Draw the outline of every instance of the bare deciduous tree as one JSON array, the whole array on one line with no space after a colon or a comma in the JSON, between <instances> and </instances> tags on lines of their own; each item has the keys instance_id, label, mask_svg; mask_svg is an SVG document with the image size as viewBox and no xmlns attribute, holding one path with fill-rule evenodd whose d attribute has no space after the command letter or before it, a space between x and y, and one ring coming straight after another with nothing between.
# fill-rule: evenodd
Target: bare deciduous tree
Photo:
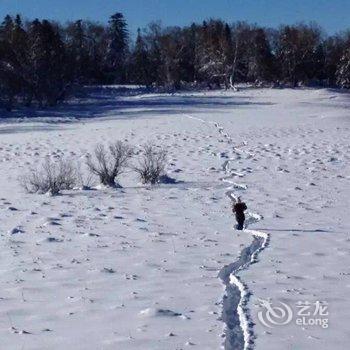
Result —
<instances>
[{"instance_id":1,"label":"bare deciduous tree","mask_svg":"<svg viewBox=\"0 0 350 350\"><path fill-rule=\"evenodd\" d=\"M161 176L164 175L166 163L167 155L167 151L163 148L159 148L153 144L147 144L143 146L141 159L139 161L138 165L134 166L134 170L138 173L141 180L144 184L148 183L153 184L159 182Z\"/></svg>"},{"instance_id":2,"label":"bare deciduous tree","mask_svg":"<svg viewBox=\"0 0 350 350\"><path fill-rule=\"evenodd\" d=\"M101 183L106 186L116 186L116 180L119 175L124 171L128 164L129 159L133 156L133 149L127 144L121 141L118 141L114 143L109 145L107 150L103 145L99 144L95 147L94 154L94 159L90 156L87 161L87 166L91 172L99 177Z\"/></svg>"},{"instance_id":3,"label":"bare deciduous tree","mask_svg":"<svg viewBox=\"0 0 350 350\"><path fill-rule=\"evenodd\" d=\"M48 157L42 165L41 168L33 169L27 174L20 178L20 182L24 189L29 193L48 193L52 195L56 195L60 193L60 191L65 190L72 189L75 185L77 181L77 170L70 160L61 160L54 164Z\"/></svg>"}]
</instances>

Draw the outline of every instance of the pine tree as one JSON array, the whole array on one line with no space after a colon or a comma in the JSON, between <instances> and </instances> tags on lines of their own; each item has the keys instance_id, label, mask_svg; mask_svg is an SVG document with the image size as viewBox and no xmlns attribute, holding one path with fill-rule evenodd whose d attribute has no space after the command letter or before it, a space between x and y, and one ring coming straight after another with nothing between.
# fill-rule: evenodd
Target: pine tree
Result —
<instances>
[{"instance_id":1,"label":"pine tree","mask_svg":"<svg viewBox=\"0 0 350 350\"><path fill-rule=\"evenodd\" d=\"M12 33L11 38L11 44L16 64L16 71L18 87L17 90L21 92L21 96L25 101L26 105L31 105L32 94L30 93L31 89L30 78L30 70L28 54L28 37L27 33L23 27L21 18L18 14L15 19Z\"/></svg>"},{"instance_id":2,"label":"pine tree","mask_svg":"<svg viewBox=\"0 0 350 350\"><path fill-rule=\"evenodd\" d=\"M0 40L0 106L4 106L9 112L12 109L15 96L17 92L18 86L16 70L16 64L12 48L9 42L5 40Z\"/></svg>"},{"instance_id":3,"label":"pine tree","mask_svg":"<svg viewBox=\"0 0 350 350\"><path fill-rule=\"evenodd\" d=\"M25 84L24 76L25 70L22 68L25 61L26 44L24 36L25 36L25 32L21 27L22 23L19 15L16 15L15 23L10 16L6 16L0 28L0 48L1 46L0 55L0 92L2 97L6 99L6 109L11 110L14 102L17 97L21 97L21 92L23 92Z\"/></svg>"},{"instance_id":4,"label":"pine tree","mask_svg":"<svg viewBox=\"0 0 350 350\"><path fill-rule=\"evenodd\" d=\"M66 52L70 64L67 68L69 69L68 73L72 81L79 83L89 83L89 77L90 60L88 46L88 41L84 24L82 20L77 21L69 24L66 30L67 35Z\"/></svg>"},{"instance_id":5,"label":"pine tree","mask_svg":"<svg viewBox=\"0 0 350 350\"><path fill-rule=\"evenodd\" d=\"M14 23L12 18L10 15L6 15L0 27L0 39L6 41L10 41L14 25Z\"/></svg>"},{"instance_id":6,"label":"pine tree","mask_svg":"<svg viewBox=\"0 0 350 350\"><path fill-rule=\"evenodd\" d=\"M127 56L128 46L128 39L129 37L126 22L122 13L116 13L110 17L109 24L109 36L107 54L107 66L110 71L113 82L122 82L124 78L123 70L126 56Z\"/></svg>"},{"instance_id":7,"label":"pine tree","mask_svg":"<svg viewBox=\"0 0 350 350\"><path fill-rule=\"evenodd\" d=\"M30 62L32 70L32 80L33 92L40 105L44 104L55 105L62 96L64 92L65 82L64 70L65 58L64 46L59 34L47 20L43 20L42 23L37 19L32 22L29 33L30 39Z\"/></svg>"}]
</instances>

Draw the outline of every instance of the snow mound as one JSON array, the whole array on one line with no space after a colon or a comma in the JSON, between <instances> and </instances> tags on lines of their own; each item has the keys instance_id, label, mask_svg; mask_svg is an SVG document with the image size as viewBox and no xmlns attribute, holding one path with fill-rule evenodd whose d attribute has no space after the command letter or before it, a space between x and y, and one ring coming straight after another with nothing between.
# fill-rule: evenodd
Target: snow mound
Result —
<instances>
[{"instance_id":1,"label":"snow mound","mask_svg":"<svg viewBox=\"0 0 350 350\"><path fill-rule=\"evenodd\" d=\"M145 317L179 317L183 319L188 319L190 318L186 316L179 312L173 311L168 309L154 308L148 308L141 311L140 311L139 315Z\"/></svg>"}]
</instances>

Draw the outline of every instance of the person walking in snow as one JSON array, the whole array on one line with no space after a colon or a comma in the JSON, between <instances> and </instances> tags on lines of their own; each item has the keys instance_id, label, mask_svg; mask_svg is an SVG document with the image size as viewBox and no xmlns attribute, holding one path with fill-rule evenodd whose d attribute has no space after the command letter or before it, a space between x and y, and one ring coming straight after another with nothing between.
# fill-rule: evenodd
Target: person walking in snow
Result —
<instances>
[{"instance_id":1,"label":"person walking in snow","mask_svg":"<svg viewBox=\"0 0 350 350\"><path fill-rule=\"evenodd\" d=\"M238 203L233 204L232 208L232 212L235 214L237 222L237 229L239 230L243 230L244 220L245 222L245 216L244 212L247 208L246 204L243 202L242 202L240 197L238 197L237 202Z\"/></svg>"}]
</instances>

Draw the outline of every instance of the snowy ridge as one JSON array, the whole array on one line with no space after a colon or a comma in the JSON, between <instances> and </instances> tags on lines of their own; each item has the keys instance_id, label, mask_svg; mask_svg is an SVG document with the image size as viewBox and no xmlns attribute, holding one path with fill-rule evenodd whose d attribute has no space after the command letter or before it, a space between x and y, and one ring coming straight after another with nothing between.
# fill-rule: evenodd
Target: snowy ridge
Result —
<instances>
[{"instance_id":1,"label":"snowy ridge","mask_svg":"<svg viewBox=\"0 0 350 350\"><path fill-rule=\"evenodd\" d=\"M219 272L219 276L225 286L225 294L223 298L223 304L222 319L226 325L224 346L225 350L247 350L252 349L254 336L251 323L249 321L249 312L246 307L249 299L249 293L248 288L240 279L237 275L239 271L247 268L252 264L256 262L260 252L265 249L269 242L269 234L260 231L244 229L244 232L251 234L253 236L253 240L251 244L243 249L236 261L223 267ZM231 181L231 177L244 177L244 174L231 172L229 168L230 162L235 159L229 159L224 162L222 166L223 171L228 175L220 180L229 184L225 194L233 204L238 200L234 190L246 190L248 186ZM231 136L225 132L223 127L216 122L208 121L189 115L183 115L191 119L197 120L206 124L213 124L229 145L233 145L233 140ZM251 224L264 219L260 214L248 212L245 227ZM237 154L242 153L246 153L251 156L249 152L238 151L237 148L246 145L233 146Z\"/></svg>"}]
</instances>

